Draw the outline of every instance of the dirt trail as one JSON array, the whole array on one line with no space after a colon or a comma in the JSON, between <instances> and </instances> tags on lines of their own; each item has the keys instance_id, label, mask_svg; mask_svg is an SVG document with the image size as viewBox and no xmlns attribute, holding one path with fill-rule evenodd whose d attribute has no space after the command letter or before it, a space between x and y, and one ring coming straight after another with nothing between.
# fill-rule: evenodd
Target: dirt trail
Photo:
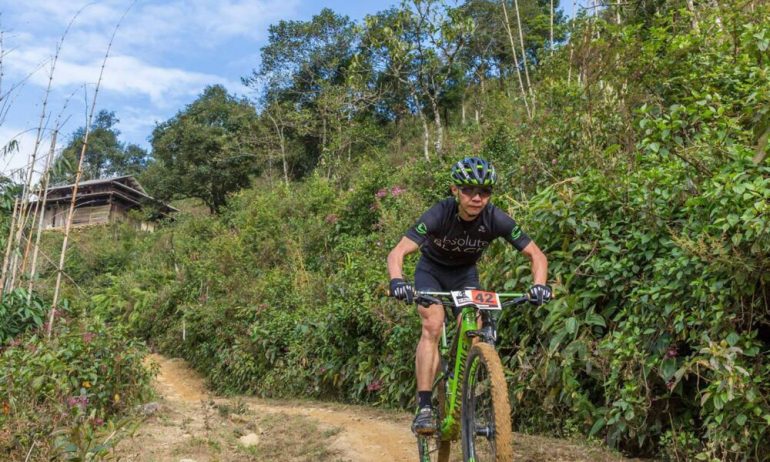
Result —
<instances>
[{"instance_id":1,"label":"dirt trail","mask_svg":"<svg viewBox=\"0 0 770 462\"><path fill-rule=\"evenodd\" d=\"M365 407L301 402L273 402L249 397L215 398L208 393L202 379L181 360L152 355L151 360L160 366L156 387L161 398L159 411L141 425L134 436L121 442L115 453L122 460L133 462L156 461L191 462L220 461L281 460L290 461L369 462L379 461L396 462L417 460L415 440L409 429L410 418L409 414L380 411ZM561 440L515 434L515 460L520 462L539 461L624 461L628 460L599 449L572 444ZM453 451L457 456L460 450L457 446Z\"/></svg>"},{"instance_id":2,"label":"dirt trail","mask_svg":"<svg viewBox=\"0 0 770 462\"><path fill-rule=\"evenodd\" d=\"M333 442L333 448L340 452L343 458L363 462L387 461L400 462L417 460L414 439L406 422L395 422L371 415L366 415L363 408L338 406L339 410L302 403L300 407L294 407L290 404L278 405L254 398L243 398L245 402L251 410L259 414L270 413L275 414L298 415L311 418L328 426L344 428ZM179 402L196 403L206 399L206 391L201 378L182 361L170 359L154 354L151 359L160 365L160 372L157 380L159 392L171 402Z\"/></svg>"}]
</instances>

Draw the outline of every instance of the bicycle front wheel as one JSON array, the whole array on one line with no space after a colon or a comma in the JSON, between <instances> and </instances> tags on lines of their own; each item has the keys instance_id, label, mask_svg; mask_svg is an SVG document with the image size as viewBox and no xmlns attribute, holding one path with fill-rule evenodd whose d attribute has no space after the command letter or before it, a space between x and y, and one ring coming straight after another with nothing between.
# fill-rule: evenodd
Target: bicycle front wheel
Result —
<instances>
[{"instance_id":1,"label":"bicycle front wheel","mask_svg":"<svg viewBox=\"0 0 770 462\"><path fill-rule=\"evenodd\" d=\"M444 377L437 382L434 389L434 405L438 412L437 427L439 427L435 434L426 436L422 435L417 435L419 462L448 462L450 453L451 441L441 441L440 426L442 421L445 416L446 394L447 379Z\"/></svg>"},{"instance_id":2,"label":"bicycle front wheel","mask_svg":"<svg viewBox=\"0 0 770 462\"><path fill-rule=\"evenodd\" d=\"M478 343L472 347L467 359L465 376L463 381L462 430L462 443L464 460L479 462L510 462L513 458L512 430L510 417L511 413L506 383L501 362L497 353L492 344Z\"/></svg>"}]
</instances>

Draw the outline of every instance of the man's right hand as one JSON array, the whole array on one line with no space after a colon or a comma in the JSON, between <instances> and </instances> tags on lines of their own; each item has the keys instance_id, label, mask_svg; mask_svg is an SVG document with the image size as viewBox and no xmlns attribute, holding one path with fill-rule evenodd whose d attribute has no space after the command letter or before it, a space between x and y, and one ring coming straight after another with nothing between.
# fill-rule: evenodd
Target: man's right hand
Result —
<instances>
[{"instance_id":1,"label":"man's right hand","mask_svg":"<svg viewBox=\"0 0 770 462\"><path fill-rule=\"evenodd\" d=\"M414 290L411 284L406 283L403 279L399 278L394 278L390 280L390 293L394 298L411 303L413 302Z\"/></svg>"}]
</instances>

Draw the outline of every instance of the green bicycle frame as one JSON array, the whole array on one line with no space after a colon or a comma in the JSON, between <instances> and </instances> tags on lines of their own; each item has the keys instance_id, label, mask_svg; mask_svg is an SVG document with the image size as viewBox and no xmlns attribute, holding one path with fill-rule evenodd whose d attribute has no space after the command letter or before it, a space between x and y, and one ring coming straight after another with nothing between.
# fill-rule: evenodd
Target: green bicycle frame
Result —
<instances>
[{"instance_id":1,"label":"green bicycle frame","mask_svg":"<svg viewBox=\"0 0 770 462\"><path fill-rule=\"evenodd\" d=\"M460 437L462 404L461 387L465 371L467 357L473 344L472 337L467 334L472 331L478 331L479 327L477 323L478 311L476 307L472 305L463 308L460 315L460 322L455 336L456 350L453 358L451 358L446 371L440 371L447 379L446 400L444 406L444 418L439 424L439 438L443 441L456 440ZM449 353L450 348L447 342L446 329L446 323L442 328L442 333L439 345L440 356L445 359ZM499 297L514 298L525 295L518 293L500 293ZM444 377L440 375L434 383L434 389ZM491 317L484 316L485 324L490 323ZM482 331L488 325L482 325ZM485 341L481 337L479 341Z\"/></svg>"}]
</instances>

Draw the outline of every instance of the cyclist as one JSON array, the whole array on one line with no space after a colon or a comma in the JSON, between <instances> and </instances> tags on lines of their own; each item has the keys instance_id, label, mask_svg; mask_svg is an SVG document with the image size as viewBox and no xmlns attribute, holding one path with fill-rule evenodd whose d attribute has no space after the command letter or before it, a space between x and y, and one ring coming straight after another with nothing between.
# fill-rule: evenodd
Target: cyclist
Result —
<instances>
[{"instance_id":1,"label":"cyclist","mask_svg":"<svg viewBox=\"0 0 770 462\"><path fill-rule=\"evenodd\" d=\"M534 284L527 291L532 304L541 305L551 298L551 290L547 285L547 258L540 249L510 216L489 202L497 178L494 166L479 157L466 157L452 166L451 173L451 197L437 203L425 212L388 255L387 262L390 279L390 294L396 298L412 304L414 290L427 291L447 291L480 287L476 263L484 251L495 238L502 237L530 259ZM416 352L416 371L418 410L412 425L412 432L429 435L435 431L435 411L431 405L432 386L439 364L438 342L444 320L444 310L441 304L431 304L426 307L417 305L423 328ZM402 272L404 257L420 249L422 254L415 269L414 286L405 282Z\"/></svg>"}]
</instances>

